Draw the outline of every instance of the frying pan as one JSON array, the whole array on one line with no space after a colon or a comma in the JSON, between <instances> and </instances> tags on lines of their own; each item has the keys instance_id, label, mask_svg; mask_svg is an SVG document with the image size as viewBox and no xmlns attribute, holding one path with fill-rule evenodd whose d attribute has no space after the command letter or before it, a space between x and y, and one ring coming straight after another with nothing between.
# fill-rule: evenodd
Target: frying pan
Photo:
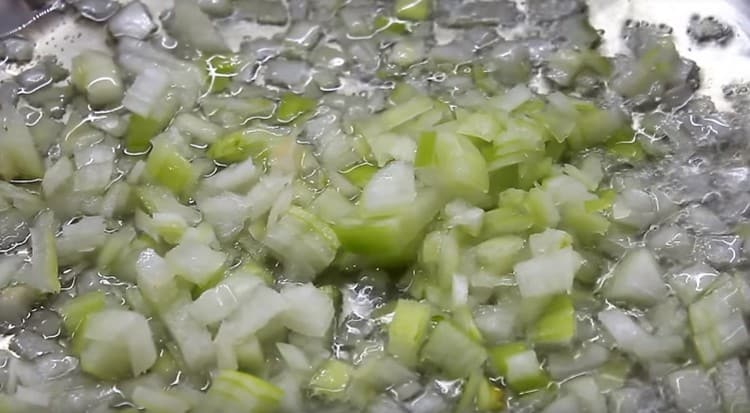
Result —
<instances>
[{"instance_id":1,"label":"frying pan","mask_svg":"<svg viewBox=\"0 0 750 413\"><path fill-rule=\"evenodd\" d=\"M643 20L648 22L665 24L672 28L676 45L682 55L695 61L701 69L702 80L700 93L710 96L721 111L731 109L731 102L727 100L724 92L727 85L750 82L750 0L588 0L591 22L594 27L601 30L603 38L602 52L608 56L624 51L621 29L627 20ZM23 30L21 34L36 42L35 56L55 55L64 65L69 66L71 58L86 49L108 50L106 33L102 25L82 19L69 10L68 12L50 13ZM707 44L701 45L694 42L688 34L688 26L695 15L713 17L732 26L734 30L732 38L725 45ZM231 25L223 25L221 29L231 47L236 48L243 36L252 34L269 37L284 28L271 29L246 22L238 22ZM23 65L0 64L0 81L16 75L34 63ZM173 3L166 0L142 0L156 16ZM0 19L4 18L3 8L16 0L0 0ZM0 341L0 347L6 346L10 336Z\"/></svg>"}]
</instances>

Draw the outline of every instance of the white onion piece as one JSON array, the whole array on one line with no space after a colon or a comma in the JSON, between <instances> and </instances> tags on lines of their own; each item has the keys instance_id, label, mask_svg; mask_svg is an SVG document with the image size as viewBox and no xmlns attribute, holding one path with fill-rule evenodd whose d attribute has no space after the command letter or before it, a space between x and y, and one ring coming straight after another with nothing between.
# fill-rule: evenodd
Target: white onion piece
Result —
<instances>
[{"instance_id":1,"label":"white onion piece","mask_svg":"<svg viewBox=\"0 0 750 413\"><path fill-rule=\"evenodd\" d=\"M195 1L191 0L176 1L169 17L164 21L164 25L168 32L179 41L208 54L226 53L229 49L225 41L213 24L212 20L202 11Z\"/></svg>"},{"instance_id":2,"label":"white onion piece","mask_svg":"<svg viewBox=\"0 0 750 413\"><path fill-rule=\"evenodd\" d=\"M287 328L298 333L313 337L323 337L329 329L334 316L334 309L332 300L328 295L311 284L304 284L299 286L293 285L285 287L281 290L281 295L286 302L286 309L282 315L282 321Z\"/></svg>"},{"instance_id":3,"label":"white onion piece","mask_svg":"<svg viewBox=\"0 0 750 413\"><path fill-rule=\"evenodd\" d=\"M164 98L172 83L169 73L165 70L153 69L147 68L138 75L135 80L127 91L123 100L123 106L131 112L135 113L144 117L149 118L159 107L164 106Z\"/></svg>"},{"instance_id":4,"label":"white onion piece","mask_svg":"<svg viewBox=\"0 0 750 413\"><path fill-rule=\"evenodd\" d=\"M629 252L620 260L612 271L611 278L606 281L602 292L606 298L616 301L622 301L638 305L650 306L664 299L668 295L668 290L661 276L661 269L652 254L647 249L637 249Z\"/></svg>"},{"instance_id":5,"label":"white onion piece","mask_svg":"<svg viewBox=\"0 0 750 413\"><path fill-rule=\"evenodd\" d=\"M309 372L312 368L311 364L304 352L303 352L297 347L293 345L279 342L276 346L281 356L287 365L293 370L301 372Z\"/></svg>"},{"instance_id":6,"label":"white onion piece","mask_svg":"<svg viewBox=\"0 0 750 413\"><path fill-rule=\"evenodd\" d=\"M712 381L708 374L698 367L691 367L671 373L664 380L668 390L670 391L678 408L682 411L698 413L712 413L720 410L717 394Z\"/></svg>"},{"instance_id":7,"label":"white onion piece","mask_svg":"<svg viewBox=\"0 0 750 413\"><path fill-rule=\"evenodd\" d=\"M145 39L158 28L155 24L147 7L141 2L136 0L131 2L125 6L108 21L108 28L111 34L115 37L129 37L141 40Z\"/></svg>"},{"instance_id":8,"label":"white onion piece","mask_svg":"<svg viewBox=\"0 0 750 413\"><path fill-rule=\"evenodd\" d=\"M274 318L281 315L287 310L289 305L282 295L270 288L263 286L259 286L252 293L246 301L226 320L221 325L217 334L217 341L236 342L256 332L267 325Z\"/></svg>"},{"instance_id":9,"label":"white onion piece","mask_svg":"<svg viewBox=\"0 0 750 413\"><path fill-rule=\"evenodd\" d=\"M24 259L20 256L16 255L0 255L0 288L3 288L9 284L23 263Z\"/></svg>"},{"instance_id":10,"label":"white onion piece","mask_svg":"<svg viewBox=\"0 0 750 413\"><path fill-rule=\"evenodd\" d=\"M546 296L569 292L572 287L575 274L581 266L583 260L579 254L572 249L568 247L518 263L514 266L514 271L521 294L525 298Z\"/></svg>"}]
</instances>

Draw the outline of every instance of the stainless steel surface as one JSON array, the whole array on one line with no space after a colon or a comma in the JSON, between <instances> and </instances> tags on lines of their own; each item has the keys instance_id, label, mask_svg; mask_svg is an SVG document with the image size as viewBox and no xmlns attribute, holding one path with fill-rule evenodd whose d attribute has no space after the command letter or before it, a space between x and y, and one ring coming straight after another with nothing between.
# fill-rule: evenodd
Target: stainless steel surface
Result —
<instances>
[{"instance_id":1,"label":"stainless steel surface","mask_svg":"<svg viewBox=\"0 0 750 413\"><path fill-rule=\"evenodd\" d=\"M48 2L42 2L26 0L3 0L0 4L0 38L16 33L41 20L51 13L62 10L65 6L63 0L52 0Z\"/></svg>"},{"instance_id":2,"label":"stainless steel surface","mask_svg":"<svg viewBox=\"0 0 750 413\"><path fill-rule=\"evenodd\" d=\"M604 41L602 48L606 54L614 54L623 51L621 30L625 21L631 19L666 24L673 28L677 47L682 54L696 61L701 68L702 86L700 93L708 94L714 99L720 109L729 109L729 105L723 97L722 89L726 84L750 82L750 0L588 0L592 24L603 31ZM106 32L102 25L85 20L70 10L64 13L46 18L23 31L23 35L28 36L36 41L36 57L56 54L65 65L75 55L85 49L106 49ZM725 46L709 45L697 45L688 38L687 29L691 16L697 14L704 16L713 16L732 25L736 36ZM251 23L239 22L231 25L222 25L221 29L228 38L230 45L237 46L243 35L250 35L267 37L273 35L268 26L262 28ZM168 0L144 0L156 17L173 3ZM26 66L0 66L0 79L16 74ZM0 0L10 2L19 0Z\"/></svg>"},{"instance_id":3,"label":"stainless steel surface","mask_svg":"<svg viewBox=\"0 0 750 413\"><path fill-rule=\"evenodd\" d=\"M725 110L730 109L722 90L726 84L750 82L750 0L588 0L593 27L604 30L604 42L602 47L605 54L614 54L624 49L620 31L626 20L631 19L672 26L676 45L682 55L696 61L701 70L702 87L700 93L711 96L719 109ZM687 34L688 25L693 14L703 17L712 16L731 25L734 30L734 37L724 46L711 44L699 45L692 41Z\"/></svg>"}]
</instances>

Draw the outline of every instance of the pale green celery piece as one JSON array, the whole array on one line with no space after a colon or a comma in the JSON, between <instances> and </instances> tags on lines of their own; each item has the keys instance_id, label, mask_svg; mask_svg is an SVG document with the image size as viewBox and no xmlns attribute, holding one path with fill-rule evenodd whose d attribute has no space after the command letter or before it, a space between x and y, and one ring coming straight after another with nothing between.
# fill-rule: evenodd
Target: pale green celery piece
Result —
<instances>
[{"instance_id":1,"label":"pale green celery piece","mask_svg":"<svg viewBox=\"0 0 750 413\"><path fill-rule=\"evenodd\" d=\"M147 185L136 188L136 195L147 212L151 214L160 213L172 213L180 215L189 225L193 226L201 222L201 213L194 208L181 204L169 190L165 188Z\"/></svg>"},{"instance_id":2,"label":"pale green celery piece","mask_svg":"<svg viewBox=\"0 0 750 413\"><path fill-rule=\"evenodd\" d=\"M256 336L251 336L244 339L239 343L235 345L234 350L237 359L238 367L243 371L249 372L253 374L259 374L263 372L265 367L265 359L263 349L260 342Z\"/></svg>"},{"instance_id":3,"label":"pale green celery piece","mask_svg":"<svg viewBox=\"0 0 750 413\"><path fill-rule=\"evenodd\" d=\"M439 322L430 335L421 352L422 360L439 368L449 378L467 378L476 368L481 368L487 358L487 353L483 347L449 321L445 320Z\"/></svg>"},{"instance_id":4,"label":"pale green celery piece","mask_svg":"<svg viewBox=\"0 0 750 413\"><path fill-rule=\"evenodd\" d=\"M547 307L542 315L534 324L530 332L531 339L538 344L564 345L570 343L575 335L576 329L576 323L575 310L570 297L566 295L563 295L553 298L551 303Z\"/></svg>"},{"instance_id":5,"label":"pale green celery piece","mask_svg":"<svg viewBox=\"0 0 750 413\"><path fill-rule=\"evenodd\" d=\"M269 382L255 376L237 371L219 370L212 384L207 393L206 399L202 405L197 408L200 412L234 413L238 412L255 413L275 413L279 407L284 394L282 390Z\"/></svg>"},{"instance_id":6,"label":"pale green celery piece","mask_svg":"<svg viewBox=\"0 0 750 413\"><path fill-rule=\"evenodd\" d=\"M477 324L475 321L474 316L469 305L465 304L456 305L451 301L453 316L454 325L459 326L467 335L470 339L476 342L484 342L484 337Z\"/></svg>"},{"instance_id":7,"label":"pale green celery piece","mask_svg":"<svg viewBox=\"0 0 750 413\"><path fill-rule=\"evenodd\" d=\"M460 197L475 202L486 196L489 190L489 176L487 164L481 153L469 138L455 133L443 132L428 132L421 135L418 144L414 165L419 168L423 168L435 177L446 197Z\"/></svg>"},{"instance_id":8,"label":"pale green celery piece","mask_svg":"<svg viewBox=\"0 0 750 413\"><path fill-rule=\"evenodd\" d=\"M471 137L477 138L487 142L493 142L500 134L502 132L503 126L495 117L485 112L474 112L459 120L459 126L457 130L457 133Z\"/></svg>"},{"instance_id":9,"label":"pale green celery piece","mask_svg":"<svg viewBox=\"0 0 750 413\"><path fill-rule=\"evenodd\" d=\"M531 229L534 224L533 218L526 213L520 212L513 208L501 207L486 212L484 216L482 232L482 237L488 238L505 235L524 233Z\"/></svg>"},{"instance_id":10,"label":"pale green celery piece","mask_svg":"<svg viewBox=\"0 0 750 413\"><path fill-rule=\"evenodd\" d=\"M411 300L401 299L397 303L392 320L388 328L388 342L386 348L389 354L393 355L399 361L407 367L415 367L418 362L418 356L422 345L427 337L428 329L431 322L432 310L429 304L417 302Z\"/></svg>"},{"instance_id":11,"label":"pale green celery piece","mask_svg":"<svg viewBox=\"0 0 750 413\"><path fill-rule=\"evenodd\" d=\"M573 239L571 235L566 232L559 230L550 228L540 233L532 234L529 238L529 247L533 256L543 255L550 252L573 246Z\"/></svg>"},{"instance_id":12,"label":"pale green celery piece","mask_svg":"<svg viewBox=\"0 0 750 413\"><path fill-rule=\"evenodd\" d=\"M266 129L254 127L231 133L220 138L209 146L208 155L213 160L223 163L234 163L243 161L251 157L257 162L261 161L267 157L273 141L284 137L282 137Z\"/></svg>"},{"instance_id":13,"label":"pale green celery piece","mask_svg":"<svg viewBox=\"0 0 750 413\"><path fill-rule=\"evenodd\" d=\"M74 86L81 92L85 94L92 106L101 108L115 105L122 100L124 93L124 88L122 79L118 69L111 56L99 51L87 50L75 57L72 61L71 77Z\"/></svg>"},{"instance_id":14,"label":"pale green celery piece","mask_svg":"<svg viewBox=\"0 0 750 413\"><path fill-rule=\"evenodd\" d=\"M415 256L425 229L442 207L442 201L438 194L431 192L424 192L417 195L415 202L393 216L384 218L373 218L345 217L334 223L333 228L344 250L361 255L374 263L386 266L398 265L410 261Z\"/></svg>"},{"instance_id":15,"label":"pale green celery piece","mask_svg":"<svg viewBox=\"0 0 750 413\"><path fill-rule=\"evenodd\" d=\"M450 288L453 275L457 272L460 262L460 248L455 236L448 232L437 231L427 234L422 244L420 259L422 266L425 270L436 282L436 284L444 288Z\"/></svg>"},{"instance_id":16,"label":"pale green celery piece","mask_svg":"<svg viewBox=\"0 0 750 413\"><path fill-rule=\"evenodd\" d=\"M42 178L44 174L44 165L30 133L20 116L11 106L5 104L0 112L0 178L7 180L20 178L31 179Z\"/></svg>"},{"instance_id":17,"label":"pale green celery piece","mask_svg":"<svg viewBox=\"0 0 750 413\"><path fill-rule=\"evenodd\" d=\"M222 132L222 128L202 118L194 113L181 113L175 118L174 125L181 133L192 138L196 142L206 144L210 144L216 141Z\"/></svg>"},{"instance_id":18,"label":"pale green celery piece","mask_svg":"<svg viewBox=\"0 0 750 413\"><path fill-rule=\"evenodd\" d=\"M651 46L641 54L633 66L631 66L629 71L620 76L614 78L611 83L613 89L626 97L633 97L642 94L646 94L656 82L668 82L679 72L676 70L679 60L679 55L671 38L658 38L653 41Z\"/></svg>"},{"instance_id":19,"label":"pale green celery piece","mask_svg":"<svg viewBox=\"0 0 750 413\"><path fill-rule=\"evenodd\" d=\"M484 378L483 372L480 370L476 370L469 375L468 379L466 379L461 390L461 394L460 397L456 403L454 411L457 412L467 412L472 411L477 401L477 398L481 382Z\"/></svg>"},{"instance_id":20,"label":"pale green celery piece","mask_svg":"<svg viewBox=\"0 0 750 413\"><path fill-rule=\"evenodd\" d=\"M193 169L190 161L184 158L174 146L168 142L156 142L153 147L146 162L146 170L152 180L157 184L168 188L177 195L185 195L193 188L196 182L197 174Z\"/></svg>"},{"instance_id":21,"label":"pale green celery piece","mask_svg":"<svg viewBox=\"0 0 750 413\"><path fill-rule=\"evenodd\" d=\"M389 57L389 61L403 67L407 67L424 59L426 55L425 45L423 41L415 39L404 39L396 43L391 50Z\"/></svg>"},{"instance_id":22,"label":"pale green celery piece","mask_svg":"<svg viewBox=\"0 0 750 413\"><path fill-rule=\"evenodd\" d=\"M135 403L149 412L158 413L186 413L192 406L186 401L181 398L176 394L167 390L155 389L143 386L138 386L133 392L132 398Z\"/></svg>"},{"instance_id":23,"label":"pale green celery piece","mask_svg":"<svg viewBox=\"0 0 750 413\"><path fill-rule=\"evenodd\" d=\"M507 235L490 239L479 244L472 248L476 258L477 262L481 268L488 270L497 275L507 274L512 272L514 265L524 257L522 253L525 247L525 241L520 237L512 235Z\"/></svg>"},{"instance_id":24,"label":"pale green celery piece","mask_svg":"<svg viewBox=\"0 0 750 413\"><path fill-rule=\"evenodd\" d=\"M589 212L580 204L566 204L561 209L561 227L575 236L578 241L588 245L606 234L611 222L598 212Z\"/></svg>"},{"instance_id":25,"label":"pale green celery piece","mask_svg":"<svg viewBox=\"0 0 750 413\"><path fill-rule=\"evenodd\" d=\"M237 75L241 63L236 56L228 57L221 55L214 55L206 60L207 68L211 84L211 92L217 93L225 91L229 86L233 77Z\"/></svg>"},{"instance_id":26,"label":"pale green celery piece","mask_svg":"<svg viewBox=\"0 0 750 413\"><path fill-rule=\"evenodd\" d=\"M103 380L119 380L140 375L152 367L156 361L157 355L150 327L144 316L135 312L123 310L104 310L89 315L75 338L80 349L81 367L83 371Z\"/></svg>"},{"instance_id":27,"label":"pale green celery piece","mask_svg":"<svg viewBox=\"0 0 750 413\"><path fill-rule=\"evenodd\" d=\"M505 381L513 391L520 393L543 388L548 384L549 380L548 376L542 368L534 351L527 348L525 344L521 343L513 343L494 347L489 350L489 356L492 366L496 373L503 377Z\"/></svg>"},{"instance_id":28,"label":"pale green celery piece","mask_svg":"<svg viewBox=\"0 0 750 413\"><path fill-rule=\"evenodd\" d=\"M125 138L125 148L132 153L141 153L147 151L151 144L151 139L158 135L169 125L178 109L178 103L175 99L168 96L164 98L163 104L155 114L151 114L152 117L147 117L134 113L130 115L128 126Z\"/></svg>"},{"instance_id":29,"label":"pale green celery piece","mask_svg":"<svg viewBox=\"0 0 750 413\"><path fill-rule=\"evenodd\" d=\"M309 382L308 386L314 396L330 400L344 400L348 397L347 391L353 371L352 366L341 361L333 359L329 359L320 367Z\"/></svg>"},{"instance_id":30,"label":"pale green celery piece","mask_svg":"<svg viewBox=\"0 0 750 413\"><path fill-rule=\"evenodd\" d=\"M341 244L332 228L318 217L298 207L292 207L282 218L269 229L263 242L282 260L289 275L301 279L308 280L312 279L329 265L334 259Z\"/></svg>"},{"instance_id":31,"label":"pale green celery piece","mask_svg":"<svg viewBox=\"0 0 750 413\"><path fill-rule=\"evenodd\" d=\"M397 105L382 112L365 121L357 129L368 141L405 123L428 111L434 107L434 103L429 97L418 95L405 102Z\"/></svg>"},{"instance_id":32,"label":"pale green celery piece","mask_svg":"<svg viewBox=\"0 0 750 413\"><path fill-rule=\"evenodd\" d=\"M360 188L364 188L369 181L372 177L379 169L378 167L368 163L360 163L340 172L355 185Z\"/></svg>"},{"instance_id":33,"label":"pale green celery piece","mask_svg":"<svg viewBox=\"0 0 750 413\"><path fill-rule=\"evenodd\" d=\"M611 359L597 370L596 380L599 387L602 391L610 390L622 387L626 382L633 366L631 362L622 356L618 356Z\"/></svg>"},{"instance_id":34,"label":"pale green celery piece","mask_svg":"<svg viewBox=\"0 0 750 413\"><path fill-rule=\"evenodd\" d=\"M401 19L421 21L422 20L426 20L430 17L432 10L432 0L396 0L394 8L396 16Z\"/></svg>"},{"instance_id":35,"label":"pale green celery piece","mask_svg":"<svg viewBox=\"0 0 750 413\"><path fill-rule=\"evenodd\" d=\"M80 295L66 302L58 311L62 317L64 326L66 331L70 336L74 335L80 326L84 324L88 316L104 309L107 303L106 295L100 291L93 291L88 293Z\"/></svg>"},{"instance_id":36,"label":"pale green celery piece","mask_svg":"<svg viewBox=\"0 0 750 413\"><path fill-rule=\"evenodd\" d=\"M43 292L56 293L60 291L61 285L58 276L58 261L55 238L55 230L54 217L52 211L46 211L37 218L37 221L31 229L31 244L32 248L31 271L26 279L20 281Z\"/></svg>"},{"instance_id":37,"label":"pale green celery piece","mask_svg":"<svg viewBox=\"0 0 750 413\"><path fill-rule=\"evenodd\" d=\"M565 49L558 52L551 57L549 64L550 68L556 71L555 81L563 86L571 86L579 74L585 71L601 76L609 76L612 71L612 64L607 58L600 55L595 51L588 49L583 50Z\"/></svg>"},{"instance_id":38,"label":"pale green celery piece","mask_svg":"<svg viewBox=\"0 0 750 413\"><path fill-rule=\"evenodd\" d=\"M479 412L497 412L503 410L506 406L506 402L504 393L502 389L487 379L483 377L479 384L476 397L476 407Z\"/></svg>"},{"instance_id":39,"label":"pale green celery piece","mask_svg":"<svg viewBox=\"0 0 750 413\"><path fill-rule=\"evenodd\" d=\"M286 93L281 98L276 115L277 120L282 123L289 123L306 113L310 112L315 108L317 103L314 99L292 93Z\"/></svg>"},{"instance_id":40,"label":"pale green celery piece","mask_svg":"<svg viewBox=\"0 0 750 413\"><path fill-rule=\"evenodd\" d=\"M159 237L165 242L172 245L178 244L183 237L185 233L189 228L186 222L180 215L172 213L157 213L159 212L153 214L151 221L152 225Z\"/></svg>"}]
</instances>

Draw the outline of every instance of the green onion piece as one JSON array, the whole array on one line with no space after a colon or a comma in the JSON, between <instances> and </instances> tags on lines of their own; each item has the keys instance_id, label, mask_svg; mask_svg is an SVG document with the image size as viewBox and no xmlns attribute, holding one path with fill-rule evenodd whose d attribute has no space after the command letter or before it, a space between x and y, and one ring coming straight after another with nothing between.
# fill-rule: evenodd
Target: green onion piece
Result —
<instances>
[{"instance_id":1,"label":"green onion piece","mask_svg":"<svg viewBox=\"0 0 750 413\"><path fill-rule=\"evenodd\" d=\"M154 145L152 150L148 157L146 164L146 170L153 181L158 184L170 189L173 192L178 195L186 194L194 185L196 181L196 174L193 170L190 162L186 159L171 145L167 142L159 142Z\"/></svg>"},{"instance_id":2,"label":"green onion piece","mask_svg":"<svg viewBox=\"0 0 750 413\"><path fill-rule=\"evenodd\" d=\"M481 367L487 358L487 354L484 348L447 320L443 320L438 323L423 348L421 354L422 360L437 367L446 375L452 378L461 378L468 377L472 371Z\"/></svg>"},{"instance_id":3,"label":"green onion piece","mask_svg":"<svg viewBox=\"0 0 750 413\"><path fill-rule=\"evenodd\" d=\"M276 114L277 120L281 123L290 123L302 115L311 111L316 107L316 100L292 93L285 93L282 97Z\"/></svg>"},{"instance_id":4,"label":"green onion piece","mask_svg":"<svg viewBox=\"0 0 750 413\"><path fill-rule=\"evenodd\" d=\"M400 19L421 21L422 20L427 20L430 16L432 9L432 0L396 0L395 5L395 15Z\"/></svg>"},{"instance_id":5,"label":"green onion piece","mask_svg":"<svg viewBox=\"0 0 750 413\"><path fill-rule=\"evenodd\" d=\"M386 348L387 352L397 358L400 362L408 367L413 367L417 365L419 352L423 343L427 337L427 331L430 325L431 320L432 310L429 304L409 300L401 299L397 303L392 320L388 328L388 342Z\"/></svg>"},{"instance_id":6,"label":"green onion piece","mask_svg":"<svg viewBox=\"0 0 750 413\"><path fill-rule=\"evenodd\" d=\"M350 365L338 360L333 359L329 359L320 367L311 379L308 386L314 396L330 400L339 400L347 397L347 390L353 370Z\"/></svg>"},{"instance_id":7,"label":"green onion piece","mask_svg":"<svg viewBox=\"0 0 750 413\"><path fill-rule=\"evenodd\" d=\"M514 343L495 347L489 350L489 357L494 370L499 374L504 377L505 381L512 390L521 393L542 388L546 386L549 381L548 376L541 366L534 351L529 349L522 343Z\"/></svg>"},{"instance_id":8,"label":"green onion piece","mask_svg":"<svg viewBox=\"0 0 750 413\"><path fill-rule=\"evenodd\" d=\"M281 389L266 381L252 375L240 372L227 370L220 370L214 378L211 388L207 392L206 399L197 411L206 412L232 412L255 413L272 413L277 411L284 395Z\"/></svg>"},{"instance_id":9,"label":"green onion piece","mask_svg":"<svg viewBox=\"0 0 750 413\"><path fill-rule=\"evenodd\" d=\"M570 297L566 295L554 297L551 303L547 306L542 315L535 323L531 329L530 334L532 340L538 344L547 344L558 345L570 343L575 334L576 328L576 320L574 307Z\"/></svg>"}]
</instances>

